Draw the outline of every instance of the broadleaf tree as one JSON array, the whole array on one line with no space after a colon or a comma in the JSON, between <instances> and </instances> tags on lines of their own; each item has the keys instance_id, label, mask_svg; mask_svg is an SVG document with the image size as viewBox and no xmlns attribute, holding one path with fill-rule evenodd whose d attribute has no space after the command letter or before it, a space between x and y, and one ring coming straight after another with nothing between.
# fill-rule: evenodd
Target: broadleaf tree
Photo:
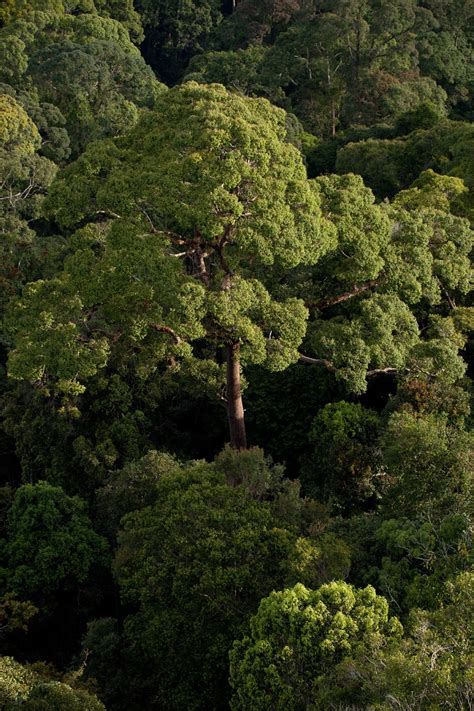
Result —
<instances>
[{"instance_id":1,"label":"broadleaf tree","mask_svg":"<svg viewBox=\"0 0 474 711\"><path fill-rule=\"evenodd\" d=\"M66 168L49 194L49 212L65 230L73 231L72 252L56 280L31 283L11 313L17 346L10 358L10 375L49 386L50 390L80 394L88 377L108 363L133 357L144 377L162 364L187 368L226 400L231 442L237 449L247 446L242 398L241 367L251 362L279 371L298 359L298 348L304 336L308 312L302 300L291 295L275 299L276 282L281 273L302 263L313 264L334 244L335 232L329 222L322 227L318 192L308 180L300 152L288 141L286 115L262 99L248 99L231 94L220 85L202 86L190 82L169 91L126 137L92 145L77 162Z\"/></svg>"}]
</instances>

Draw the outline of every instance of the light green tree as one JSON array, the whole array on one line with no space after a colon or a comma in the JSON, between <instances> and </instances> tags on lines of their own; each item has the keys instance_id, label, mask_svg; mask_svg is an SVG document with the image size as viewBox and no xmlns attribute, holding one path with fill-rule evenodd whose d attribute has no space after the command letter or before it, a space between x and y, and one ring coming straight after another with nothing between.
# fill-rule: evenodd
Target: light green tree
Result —
<instances>
[{"instance_id":1,"label":"light green tree","mask_svg":"<svg viewBox=\"0 0 474 711\"><path fill-rule=\"evenodd\" d=\"M35 670L16 662L12 657L0 657L0 703L3 711L15 711L19 709L27 709L31 711L90 711L105 711L105 707L95 695L83 689L72 687L66 683L48 680Z\"/></svg>"},{"instance_id":2,"label":"light green tree","mask_svg":"<svg viewBox=\"0 0 474 711\"><path fill-rule=\"evenodd\" d=\"M397 619L389 617L387 600L377 595L372 587L359 589L340 581L324 584L318 590L311 590L299 584L292 588L272 593L261 601L258 611L250 621L250 633L241 640L235 642L230 654L230 682L234 692L230 708L248 711L295 711L324 708L345 694L343 688L338 695L337 682L331 684L331 678L337 679L339 665L363 652L370 657L391 640L398 639L403 629Z\"/></svg>"},{"instance_id":3,"label":"light green tree","mask_svg":"<svg viewBox=\"0 0 474 711\"><path fill-rule=\"evenodd\" d=\"M159 101L156 111L143 117L139 125L126 138L93 146L61 175L49 197L49 211L66 228L73 229L86 224L74 237L74 251L55 281L29 284L13 318L18 322L16 350L11 353L10 372L15 377L44 383L61 392L81 392L85 379L114 358L115 346L140 352L136 364L145 376L166 359L171 367L178 367L179 361L217 393L221 392L223 369L231 441L238 449L246 445L240 366L256 362L277 371L298 360L298 348L305 333L307 311L302 301L291 296L275 299L271 293L281 272L302 263L315 263L334 243L334 229L321 229L319 196L308 181L300 153L287 139L286 115L265 101L239 98L218 85L206 87L190 83L169 91Z\"/></svg>"},{"instance_id":4,"label":"light green tree","mask_svg":"<svg viewBox=\"0 0 474 711\"><path fill-rule=\"evenodd\" d=\"M469 326L457 304L469 292L471 267L469 256L474 235L467 220L452 213L451 203L465 192L459 179L428 173L410 190L400 193L393 203L376 204L372 192L364 186L361 177L350 174L341 176L324 176L315 180L321 194L323 214L332 221L337 230L337 247L329 252L313 267L298 267L287 279L294 292L303 298L311 313L304 348L303 362L323 365L355 392L364 392L367 378L383 374L411 374L453 383L464 375L466 365L458 352L463 348ZM426 319L426 306L431 313L423 334L419 323Z\"/></svg>"}]
</instances>

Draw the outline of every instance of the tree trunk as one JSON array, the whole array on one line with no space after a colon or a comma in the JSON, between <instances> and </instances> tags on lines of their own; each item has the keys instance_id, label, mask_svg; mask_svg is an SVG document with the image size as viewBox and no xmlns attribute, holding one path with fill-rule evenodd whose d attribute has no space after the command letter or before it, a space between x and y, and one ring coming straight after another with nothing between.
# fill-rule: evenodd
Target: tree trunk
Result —
<instances>
[{"instance_id":1,"label":"tree trunk","mask_svg":"<svg viewBox=\"0 0 474 711\"><path fill-rule=\"evenodd\" d=\"M241 388L240 365L240 345L237 341L226 345L227 367L227 410L229 425L231 446L236 449L247 449L247 444L244 410L243 405Z\"/></svg>"}]
</instances>

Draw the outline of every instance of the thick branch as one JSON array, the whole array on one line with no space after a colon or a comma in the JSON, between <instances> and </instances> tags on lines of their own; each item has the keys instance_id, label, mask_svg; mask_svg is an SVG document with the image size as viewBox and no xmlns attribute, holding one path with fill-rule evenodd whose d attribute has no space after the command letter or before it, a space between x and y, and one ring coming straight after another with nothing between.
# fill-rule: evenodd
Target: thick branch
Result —
<instances>
[{"instance_id":1,"label":"thick branch","mask_svg":"<svg viewBox=\"0 0 474 711\"><path fill-rule=\"evenodd\" d=\"M193 252L195 256L195 262L197 266L197 276L201 279L205 286L209 286L210 280L210 276L205 259L207 255L203 249L203 241L201 233L199 229L195 227L194 233L193 248Z\"/></svg>"},{"instance_id":2,"label":"thick branch","mask_svg":"<svg viewBox=\"0 0 474 711\"><path fill-rule=\"evenodd\" d=\"M331 362L326 359L319 359L313 358L299 353L299 362L308 364L319 365L323 365L328 371L336 373L338 370Z\"/></svg>"},{"instance_id":3,"label":"thick branch","mask_svg":"<svg viewBox=\"0 0 474 711\"><path fill-rule=\"evenodd\" d=\"M225 230L223 235L215 247L219 260L221 266L226 275L230 277L234 274L227 262L223 254L225 245L229 243L232 233L233 225L228 225Z\"/></svg>"},{"instance_id":4,"label":"thick branch","mask_svg":"<svg viewBox=\"0 0 474 711\"><path fill-rule=\"evenodd\" d=\"M164 333L170 336L175 344L175 345L179 345L183 341L176 333L173 329L167 326L156 324L150 324L150 327L154 330Z\"/></svg>"},{"instance_id":5,"label":"thick branch","mask_svg":"<svg viewBox=\"0 0 474 711\"><path fill-rule=\"evenodd\" d=\"M299 354L299 362L312 365L323 365L329 372L337 373L339 369L330 361L326 359L320 359L307 356L303 354ZM366 377L369 378L379 375L390 375L395 374L399 371L396 368L388 367L387 368L373 369L366 372Z\"/></svg>"},{"instance_id":6,"label":"thick branch","mask_svg":"<svg viewBox=\"0 0 474 711\"><path fill-rule=\"evenodd\" d=\"M379 282L378 280L371 280L359 286L355 285L352 289L331 298L324 299L314 303L307 303L306 305L310 307L315 307L322 310L346 301L353 298L366 291L374 287L378 286Z\"/></svg>"},{"instance_id":7,"label":"thick branch","mask_svg":"<svg viewBox=\"0 0 474 711\"><path fill-rule=\"evenodd\" d=\"M398 370L396 368L390 367L386 367L388 368L374 369L367 371L366 376L368 378L373 377L379 375L390 375L397 374Z\"/></svg>"}]
</instances>

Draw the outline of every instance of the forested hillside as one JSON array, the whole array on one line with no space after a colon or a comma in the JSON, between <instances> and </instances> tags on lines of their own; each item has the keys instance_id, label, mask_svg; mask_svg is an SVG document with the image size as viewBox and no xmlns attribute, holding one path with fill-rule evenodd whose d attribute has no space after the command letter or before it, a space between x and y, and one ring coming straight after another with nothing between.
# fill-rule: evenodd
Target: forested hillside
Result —
<instances>
[{"instance_id":1,"label":"forested hillside","mask_svg":"<svg viewBox=\"0 0 474 711\"><path fill-rule=\"evenodd\" d=\"M474 201L474 1L463 0L0 0L0 711L244 711L457 710L474 709L473 441L471 408L474 310L471 296Z\"/></svg>"}]
</instances>

